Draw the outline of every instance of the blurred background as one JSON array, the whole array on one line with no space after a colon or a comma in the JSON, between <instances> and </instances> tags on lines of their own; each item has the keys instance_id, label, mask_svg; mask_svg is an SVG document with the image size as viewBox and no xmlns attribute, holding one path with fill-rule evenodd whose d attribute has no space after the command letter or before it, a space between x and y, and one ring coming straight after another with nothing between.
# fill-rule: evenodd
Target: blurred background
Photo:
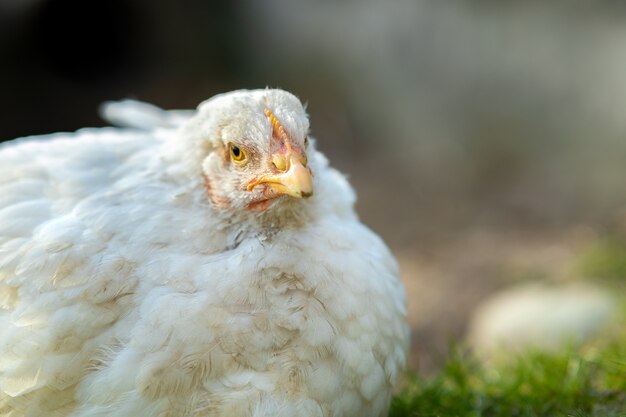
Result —
<instances>
[{"instance_id":1,"label":"blurred background","mask_svg":"<svg viewBox=\"0 0 626 417\"><path fill-rule=\"evenodd\" d=\"M587 281L610 288L626 273L625 237L626 107L626 3L612 0L512 1L497 0L419 1L323 0L209 1L121 0L0 0L0 140L104 124L96 112L101 101L132 97L167 108L191 108L216 93L242 88L281 87L307 101L314 136L333 164L348 175L359 196L357 207L363 221L384 237L398 258L408 291L410 320L413 331L411 367L426 372L436 369L452 340L463 340L471 330L474 312L495 294L521 283Z\"/></svg>"}]
</instances>

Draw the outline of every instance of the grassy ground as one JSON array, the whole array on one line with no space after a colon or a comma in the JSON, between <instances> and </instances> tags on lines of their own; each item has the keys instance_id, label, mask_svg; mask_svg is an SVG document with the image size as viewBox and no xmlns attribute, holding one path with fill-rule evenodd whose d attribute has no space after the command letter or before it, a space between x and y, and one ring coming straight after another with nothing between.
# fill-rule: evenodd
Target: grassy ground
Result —
<instances>
[{"instance_id":1,"label":"grassy ground","mask_svg":"<svg viewBox=\"0 0 626 417\"><path fill-rule=\"evenodd\" d=\"M411 376L406 383L404 389L393 400L390 417L549 417L560 416L587 417L626 417L626 314L626 303L622 303L624 307L620 320L594 340L583 346L569 348L557 353L528 352L519 357L505 356L488 364L479 361L461 348L454 348L440 371L431 377ZM615 289L616 294L624 293L626 272L626 245L606 241L594 246L581 260L582 276L597 277Z\"/></svg>"},{"instance_id":2,"label":"grassy ground","mask_svg":"<svg viewBox=\"0 0 626 417\"><path fill-rule=\"evenodd\" d=\"M626 417L626 344L615 340L609 343L590 346L577 350L569 350L560 354L530 353L510 360L497 366L485 365L455 349L440 372L434 376L426 379L415 377L408 381L404 389L393 401L390 417L426 416L457 417L510 417L569 416Z\"/></svg>"}]
</instances>

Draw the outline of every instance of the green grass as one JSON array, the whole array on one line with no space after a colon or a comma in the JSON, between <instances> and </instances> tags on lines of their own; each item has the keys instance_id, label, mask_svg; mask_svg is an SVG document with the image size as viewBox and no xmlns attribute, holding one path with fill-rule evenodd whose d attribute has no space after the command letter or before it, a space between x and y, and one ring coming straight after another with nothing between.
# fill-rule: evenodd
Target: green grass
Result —
<instances>
[{"instance_id":1,"label":"green grass","mask_svg":"<svg viewBox=\"0 0 626 417\"><path fill-rule=\"evenodd\" d=\"M414 376L409 377L400 393L393 400L389 417L626 417L626 297L626 238L607 237L595 242L578 258L577 269L581 279L591 279L613 289L617 297L621 294L622 308L616 323L584 346L567 348L557 353L528 352L519 356L506 356L505 352L499 360L494 360L489 364L483 363L461 348L453 348L440 372L430 377Z\"/></svg>"},{"instance_id":2,"label":"green grass","mask_svg":"<svg viewBox=\"0 0 626 417\"><path fill-rule=\"evenodd\" d=\"M481 365L478 361L456 349L450 356L439 373L429 378L411 377L404 389L393 401L389 417L427 416L458 417L475 417L482 416L497 417L574 416L621 417L626 416L626 350L623 344L614 341L602 346L589 347L577 351L571 350L560 354L528 353L520 357L512 358L498 366Z\"/></svg>"}]
</instances>

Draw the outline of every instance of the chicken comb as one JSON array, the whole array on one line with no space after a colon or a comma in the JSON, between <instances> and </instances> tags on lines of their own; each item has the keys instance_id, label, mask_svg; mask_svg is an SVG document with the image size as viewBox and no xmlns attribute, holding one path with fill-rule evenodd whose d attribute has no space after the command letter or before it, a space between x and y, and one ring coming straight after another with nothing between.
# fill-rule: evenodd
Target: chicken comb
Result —
<instances>
[{"instance_id":1,"label":"chicken comb","mask_svg":"<svg viewBox=\"0 0 626 417\"><path fill-rule=\"evenodd\" d=\"M265 108L264 111L265 114L269 119L272 126L272 136L278 139L283 141L282 142L289 151L291 151L291 146L290 146L287 134L284 128L280 122L274 114L267 108Z\"/></svg>"}]
</instances>

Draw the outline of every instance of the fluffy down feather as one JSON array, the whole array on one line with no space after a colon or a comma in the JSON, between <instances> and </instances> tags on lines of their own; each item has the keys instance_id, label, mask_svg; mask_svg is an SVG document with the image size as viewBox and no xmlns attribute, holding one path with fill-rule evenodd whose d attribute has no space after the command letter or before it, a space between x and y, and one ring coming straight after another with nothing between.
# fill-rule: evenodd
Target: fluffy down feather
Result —
<instances>
[{"instance_id":1,"label":"fluffy down feather","mask_svg":"<svg viewBox=\"0 0 626 417\"><path fill-rule=\"evenodd\" d=\"M272 140L272 125L263 109L271 108L296 147L308 131L308 120L297 98L279 89L227 93L204 102L195 113L165 112L147 105L129 102L107 107L103 113L127 128L106 128L20 139L0 146L0 416L145 417L384 416L388 408L392 387L405 363L408 335L405 319L405 297L395 261L383 242L359 221L353 210L354 194L347 182L311 144L306 152L313 176L314 195L306 200L283 195L265 211L250 211L240 202L254 191L223 189L231 204L221 206L210 198L210 188L230 185L231 165L222 161L221 183L209 183L214 155L223 155L222 145L238 135L260 149Z\"/></svg>"}]
</instances>

